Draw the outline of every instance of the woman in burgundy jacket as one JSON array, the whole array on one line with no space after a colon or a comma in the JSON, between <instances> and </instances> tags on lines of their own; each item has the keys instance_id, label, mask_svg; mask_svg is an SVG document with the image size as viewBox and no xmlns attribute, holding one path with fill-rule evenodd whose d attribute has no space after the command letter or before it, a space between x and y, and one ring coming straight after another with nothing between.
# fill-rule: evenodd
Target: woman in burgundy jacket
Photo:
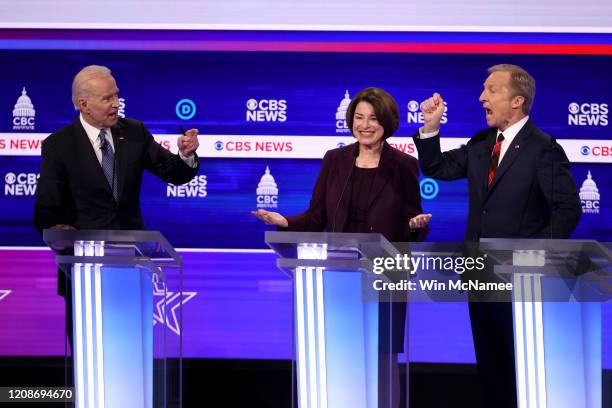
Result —
<instances>
[{"instance_id":1,"label":"woman in burgundy jacket","mask_svg":"<svg viewBox=\"0 0 612 408\"><path fill-rule=\"evenodd\" d=\"M390 242L422 241L428 233L428 224L431 214L422 214L418 164L416 159L391 147L386 141L397 130L399 123L398 107L393 97L382 89L370 87L359 92L352 100L348 108L346 118L348 126L358 143L330 150L325 154L308 209L300 214L286 217L278 213L260 209L252 214L266 223L288 231L320 231L358 233L380 233ZM382 353L395 354L403 350L406 308L406 303L397 302L392 305L393 313L392 332L391 350L381 350ZM380 316L388 316L390 303L380 303ZM393 380L399 388L399 376L395 362ZM397 406L398 394L393 394L393 406ZM388 320L383 318L380 325L388 328ZM381 339L381 345L389 342Z\"/></svg>"},{"instance_id":2,"label":"woman in burgundy jacket","mask_svg":"<svg viewBox=\"0 0 612 408\"><path fill-rule=\"evenodd\" d=\"M328 151L324 156L320 172L316 182L308 210L300 214L286 217L278 213L261 209L252 213L266 223L290 231L314 231L380 233L390 242L423 240L427 233L430 214L422 214L417 160L411 156L391 147L386 141L398 129L399 117L397 104L391 95L379 88L370 87L359 92L352 100L347 111L347 123L358 143Z\"/></svg>"}]
</instances>

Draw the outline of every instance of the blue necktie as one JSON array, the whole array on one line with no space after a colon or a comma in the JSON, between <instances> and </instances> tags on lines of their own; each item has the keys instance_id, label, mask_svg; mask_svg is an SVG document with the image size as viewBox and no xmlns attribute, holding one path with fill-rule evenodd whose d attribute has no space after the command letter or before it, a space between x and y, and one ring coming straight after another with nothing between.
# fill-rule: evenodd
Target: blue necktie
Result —
<instances>
[{"instance_id":1,"label":"blue necktie","mask_svg":"<svg viewBox=\"0 0 612 408\"><path fill-rule=\"evenodd\" d=\"M103 128L100 132L98 137L99 139L102 156L101 165L106 179L112 191L115 201L118 202L118 195L117 176L115 170L114 153L112 148L106 139L105 135L105 131Z\"/></svg>"}]
</instances>

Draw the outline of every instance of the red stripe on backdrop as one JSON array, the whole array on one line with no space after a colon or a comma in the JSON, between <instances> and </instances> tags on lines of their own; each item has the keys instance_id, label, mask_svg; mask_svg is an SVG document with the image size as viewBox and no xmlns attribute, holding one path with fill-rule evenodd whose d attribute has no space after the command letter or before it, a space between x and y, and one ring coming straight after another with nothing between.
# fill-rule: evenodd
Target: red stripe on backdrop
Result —
<instances>
[{"instance_id":1,"label":"red stripe on backdrop","mask_svg":"<svg viewBox=\"0 0 612 408\"><path fill-rule=\"evenodd\" d=\"M195 42L187 41L182 46L174 41L171 45L173 49L188 49L218 51L251 51L290 52L360 52L407 53L455 53L478 54L531 54L602 55L612 55L612 44L524 44L458 43L391 43L385 42L381 43L359 42L303 42L295 41L291 42L273 41L205 41ZM159 41L156 46L163 46Z\"/></svg>"}]
</instances>

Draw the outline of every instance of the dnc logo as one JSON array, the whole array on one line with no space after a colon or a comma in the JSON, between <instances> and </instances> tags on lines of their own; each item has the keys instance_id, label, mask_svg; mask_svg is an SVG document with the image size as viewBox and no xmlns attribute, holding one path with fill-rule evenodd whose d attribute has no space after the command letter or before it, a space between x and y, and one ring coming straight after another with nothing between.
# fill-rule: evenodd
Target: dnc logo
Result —
<instances>
[{"instance_id":1,"label":"dnc logo","mask_svg":"<svg viewBox=\"0 0 612 408\"><path fill-rule=\"evenodd\" d=\"M437 182L433 179L429 178L425 178L420 181L420 186L421 194L422 198L430 200L435 198L439 192L439 186Z\"/></svg>"},{"instance_id":2,"label":"dnc logo","mask_svg":"<svg viewBox=\"0 0 612 408\"><path fill-rule=\"evenodd\" d=\"M188 99L181 99L177 104L175 110L176 114L180 119L184 120L188 120L192 119L195 115L197 110L196 105L192 100Z\"/></svg>"}]
</instances>

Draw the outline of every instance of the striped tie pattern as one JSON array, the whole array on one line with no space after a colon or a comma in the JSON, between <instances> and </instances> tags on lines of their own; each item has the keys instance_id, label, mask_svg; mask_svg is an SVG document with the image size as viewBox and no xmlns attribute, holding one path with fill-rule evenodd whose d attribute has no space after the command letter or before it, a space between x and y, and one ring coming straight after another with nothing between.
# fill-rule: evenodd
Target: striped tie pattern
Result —
<instances>
[{"instance_id":1,"label":"striped tie pattern","mask_svg":"<svg viewBox=\"0 0 612 408\"><path fill-rule=\"evenodd\" d=\"M102 129L99 134L98 138L102 155L101 164L105 177L112 191L114 199L117 203L118 199L117 176L115 171L114 154L113 150L107 140L105 136L105 129Z\"/></svg>"},{"instance_id":2,"label":"striped tie pattern","mask_svg":"<svg viewBox=\"0 0 612 408\"><path fill-rule=\"evenodd\" d=\"M490 186L494 178L496 170L498 166L500 156L502 141L503 143L504 138L503 134L500 133L497 138L497 140L492 152L490 160L488 175L488 186Z\"/></svg>"}]
</instances>

